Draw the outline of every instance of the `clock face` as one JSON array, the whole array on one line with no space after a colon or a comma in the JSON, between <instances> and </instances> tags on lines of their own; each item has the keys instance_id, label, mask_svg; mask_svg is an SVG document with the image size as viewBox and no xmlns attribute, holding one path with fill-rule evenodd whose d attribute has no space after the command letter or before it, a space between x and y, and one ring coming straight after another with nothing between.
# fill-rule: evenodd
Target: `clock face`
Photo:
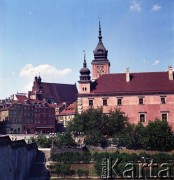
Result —
<instances>
[{"instance_id":1,"label":"clock face","mask_svg":"<svg viewBox=\"0 0 174 180\"><path fill-rule=\"evenodd\" d=\"M100 75L102 75L104 72L103 66L97 66L97 73Z\"/></svg>"}]
</instances>

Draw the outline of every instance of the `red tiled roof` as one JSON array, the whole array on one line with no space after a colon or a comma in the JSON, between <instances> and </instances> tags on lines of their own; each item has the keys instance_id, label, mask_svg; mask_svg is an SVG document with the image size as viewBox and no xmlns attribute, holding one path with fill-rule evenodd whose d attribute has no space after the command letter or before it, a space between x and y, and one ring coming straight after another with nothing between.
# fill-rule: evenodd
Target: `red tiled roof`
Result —
<instances>
[{"instance_id":1,"label":"red tiled roof","mask_svg":"<svg viewBox=\"0 0 174 180\"><path fill-rule=\"evenodd\" d=\"M60 115L64 115L75 114L76 112L76 102L75 102L69 106L61 112L60 111Z\"/></svg>"},{"instance_id":2,"label":"red tiled roof","mask_svg":"<svg viewBox=\"0 0 174 180\"><path fill-rule=\"evenodd\" d=\"M76 109L76 107L77 103L75 102L71 104L65 109L70 109L68 110L72 109Z\"/></svg>"},{"instance_id":3,"label":"red tiled roof","mask_svg":"<svg viewBox=\"0 0 174 180\"><path fill-rule=\"evenodd\" d=\"M16 95L17 100L18 102L22 102L26 100L27 100L27 96L23 95Z\"/></svg>"},{"instance_id":4,"label":"red tiled roof","mask_svg":"<svg viewBox=\"0 0 174 180\"><path fill-rule=\"evenodd\" d=\"M72 109L68 110L70 109L65 109L61 112L60 113L59 115L66 115L75 114L75 108L74 110Z\"/></svg>"},{"instance_id":5,"label":"red tiled roof","mask_svg":"<svg viewBox=\"0 0 174 180\"><path fill-rule=\"evenodd\" d=\"M70 84L66 84L50 83L42 82L43 92L43 97L47 99L48 97L48 99L52 98L56 100L55 101L60 103L65 102L70 103L74 102L77 98L77 88L75 84L74 85Z\"/></svg>"},{"instance_id":6,"label":"red tiled roof","mask_svg":"<svg viewBox=\"0 0 174 180\"><path fill-rule=\"evenodd\" d=\"M174 80L169 80L168 73L169 72L145 72L141 73L130 73L130 82L126 82L126 75L125 73L111 74L107 74L103 75L93 82L91 86L91 94L97 95L105 94L122 95L129 94L127 95L136 94L157 94L174 93Z\"/></svg>"}]
</instances>

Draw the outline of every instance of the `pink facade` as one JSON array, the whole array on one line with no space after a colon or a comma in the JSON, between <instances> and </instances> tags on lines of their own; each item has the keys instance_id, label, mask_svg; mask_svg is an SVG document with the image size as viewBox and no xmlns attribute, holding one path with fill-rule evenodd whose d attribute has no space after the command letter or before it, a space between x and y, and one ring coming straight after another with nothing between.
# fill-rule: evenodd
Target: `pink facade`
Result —
<instances>
[{"instance_id":1,"label":"pink facade","mask_svg":"<svg viewBox=\"0 0 174 180\"><path fill-rule=\"evenodd\" d=\"M141 94L141 97L137 96L129 96L115 97L111 96L103 97L105 96L100 97L96 96L92 97L85 97L81 98L81 102L82 106L81 111L86 111L89 107L89 100L93 100L93 108L102 107L104 113L108 113L113 109L117 108L124 112L126 116L128 116L130 124L131 123L137 124L140 120L140 114L144 114L145 120L146 121L142 123L145 125L147 124L149 120L153 120L157 119L155 118L162 119L162 113L164 117L166 113L167 116L167 120L170 125L173 126L173 130L174 128L174 95L167 95L163 97L165 98L165 102L163 105L160 98L164 96L159 95L149 95L143 96L143 104L139 104L139 100L142 96ZM120 105L116 104L119 102L117 102L120 97L122 100L122 104ZM107 99L107 105L103 106L103 99Z\"/></svg>"}]
</instances>

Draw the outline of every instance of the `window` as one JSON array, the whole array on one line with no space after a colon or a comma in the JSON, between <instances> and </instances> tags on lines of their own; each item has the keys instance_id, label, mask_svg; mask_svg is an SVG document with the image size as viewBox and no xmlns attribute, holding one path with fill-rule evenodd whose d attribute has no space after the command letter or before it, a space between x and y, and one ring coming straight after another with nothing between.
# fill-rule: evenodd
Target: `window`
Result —
<instances>
[{"instance_id":1,"label":"window","mask_svg":"<svg viewBox=\"0 0 174 180\"><path fill-rule=\"evenodd\" d=\"M139 98L139 104L144 104L143 98Z\"/></svg>"},{"instance_id":2,"label":"window","mask_svg":"<svg viewBox=\"0 0 174 180\"><path fill-rule=\"evenodd\" d=\"M122 100L123 99L119 98L117 100L117 105L122 105Z\"/></svg>"},{"instance_id":3,"label":"window","mask_svg":"<svg viewBox=\"0 0 174 180\"><path fill-rule=\"evenodd\" d=\"M166 122L168 118L166 117L168 117L167 114L168 113L162 113L162 120L166 120Z\"/></svg>"},{"instance_id":4,"label":"window","mask_svg":"<svg viewBox=\"0 0 174 180\"><path fill-rule=\"evenodd\" d=\"M81 88L84 90L82 91L87 91L87 88L85 87Z\"/></svg>"},{"instance_id":5,"label":"window","mask_svg":"<svg viewBox=\"0 0 174 180\"><path fill-rule=\"evenodd\" d=\"M143 123L144 122L146 122L146 118L145 114L139 114L139 121Z\"/></svg>"},{"instance_id":6,"label":"window","mask_svg":"<svg viewBox=\"0 0 174 180\"><path fill-rule=\"evenodd\" d=\"M166 98L165 97L161 97L161 103L164 104L166 103Z\"/></svg>"},{"instance_id":7,"label":"window","mask_svg":"<svg viewBox=\"0 0 174 180\"><path fill-rule=\"evenodd\" d=\"M103 106L107 106L107 99L103 99Z\"/></svg>"},{"instance_id":8,"label":"window","mask_svg":"<svg viewBox=\"0 0 174 180\"><path fill-rule=\"evenodd\" d=\"M93 100L89 100L89 106L93 106Z\"/></svg>"}]
</instances>

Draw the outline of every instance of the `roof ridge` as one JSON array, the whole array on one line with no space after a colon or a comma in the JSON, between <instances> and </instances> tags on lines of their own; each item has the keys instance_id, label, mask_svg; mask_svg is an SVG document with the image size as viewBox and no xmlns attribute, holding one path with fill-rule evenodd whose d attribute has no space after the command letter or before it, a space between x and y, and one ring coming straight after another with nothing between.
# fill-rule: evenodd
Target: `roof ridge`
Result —
<instances>
[{"instance_id":1,"label":"roof ridge","mask_svg":"<svg viewBox=\"0 0 174 180\"><path fill-rule=\"evenodd\" d=\"M70 85L75 86L75 84L71 84L59 83L46 82L42 82L43 85L43 83L46 84L51 84L64 85Z\"/></svg>"},{"instance_id":2,"label":"roof ridge","mask_svg":"<svg viewBox=\"0 0 174 180\"><path fill-rule=\"evenodd\" d=\"M167 71L153 71L151 72L130 72L130 74L143 74L156 73L167 73ZM121 75L126 73L124 72L120 73L113 73L107 74L103 74L101 77L105 75L108 75L106 76L111 75L119 75L120 74Z\"/></svg>"}]
</instances>

